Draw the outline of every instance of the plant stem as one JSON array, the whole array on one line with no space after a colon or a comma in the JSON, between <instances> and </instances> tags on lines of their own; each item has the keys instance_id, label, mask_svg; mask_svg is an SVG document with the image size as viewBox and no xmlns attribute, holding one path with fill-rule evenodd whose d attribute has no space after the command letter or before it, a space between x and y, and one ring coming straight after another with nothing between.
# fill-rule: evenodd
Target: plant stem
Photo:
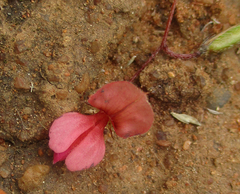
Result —
<instances>
[{"instance_id":1,"label":"plant stem","mask_svg":"<svg viewBox=\"0 0 240 194\"><path fill-rule=\"evenodd\" d=\"M133 82L136 77L139 76L139 75L144 69L156 56L159 52L161 50L162 50L169 56L173 58L188 59L189 59L193 58L198 57L201 55L200 51L196 51L195 53L187 54L182 54L176 53L170 50L167 45L167 38L170 28L174 13L176 5L177 0L174 0L173 4L172 5L169 17L167 23L163 38L160 46L154 51L150 57L142 66L134 75L134 76L128 81Z\"/></svg>"},{"instance_id":2,"label":"plant stem","mask_svg":"<svg viewBox=\"0 0 240 194\"><path fill-rule=\"evenodd\" d=\"M163 48L162 48L165 53L167 53L167 55L173 58L179 58L185 60L198 57L202 54L201 53L200 51L196 51L195 53L186 54L182 54L176 53L170 50L166 44Z\"/></svg>"}]
</instances>

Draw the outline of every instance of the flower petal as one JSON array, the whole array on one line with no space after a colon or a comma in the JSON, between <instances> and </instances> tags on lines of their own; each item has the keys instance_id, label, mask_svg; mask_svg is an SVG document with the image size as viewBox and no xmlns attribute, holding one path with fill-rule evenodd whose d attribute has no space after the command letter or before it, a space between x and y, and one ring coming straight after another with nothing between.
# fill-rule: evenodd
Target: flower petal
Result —
<instances>
[{"instance_id":1,"label":"flower petal","mask_svg":"<svg viewBox=\"0 0 240 194\"><path fill-rule=\"evenodd\" d=\"M90 96L88 102L93 106L103 111L108 114L110 118L116 132L118 136L125 138L136 135L145 133L149 130L154 120L154 114L150 104L147 99L147 95L141 90L135 86L131 83L126 81L121 81L119 82L113 82L109 84L105 85L97 91L94 95Z\"/></svg>"},{"instance_id":2,"label":"flower petal","mask_svg":"<svg viewBox=\"0 0 240 194\"><path fill-rule=\"evenodd\" d=\"M145 133L150 129L154 120L154 114L152 109L149 103L148 103L146 95L140 97L142 98L140 98L133 103L128 106L123 110L110 119L114 127L115 131L117 135L123 138L125 138Z\"/></svg>"},{"instance_id":3,"label":"flower petal","mask_svg":"<svg viewBox=\"0 0 240 194\"><path fill-rule=\"evenodd\" d=\"M103 159L105 152L105 146L103 132L104 128L108 122L108 118L106 117L107 118L101 120L88 134L71 152L67 157L65 161L67 168L71 171L78 171L89 168L95 166Z\"/></svg>"},{"instance_id":4,"label":"flower petal","mask_svg":"<svg viewBox=\"0 0 240 194\"><path fill-rule=\"evenodd\" d=\"M66 113L62 116L54 121L50 129L49 136L50 138L49 143L49 147L56 153L61 153L67 150L79 136L88 130L94 127L97 121L103 117L107 117L104 113L104 115L100 114L90 115L83 115L79 113L75 112L69 112L71 113Z\"/></svg>"},{"instance_id":5,"label":"flower petal","mask_svg":"<svg viewBox=\"0 0 240 194\"><path fill-rule=\"evenodd\" d=\"M53 159L54 157L53 161L53 164L57 163L57 162L65 160L67 156L70 152L69 150L64 151L66 152L58 153L54 153Z\"/></svg>"},{"instance_id":6,"label":"flower petal","mask_svg":"<svg viewBox=\"0 0 240 194\"><path fill-rule=\"evenodd\" d=\"M145 95L145 93L131 83L127 81L119 81L117 82L112 82L108 84L105 85L101 88L94 94L90 96L88 102L93 106L103 111L110 116L110 117L123 109L127 106L132 103L139 98L139 96Z\"/></svg>"}]
</instances>

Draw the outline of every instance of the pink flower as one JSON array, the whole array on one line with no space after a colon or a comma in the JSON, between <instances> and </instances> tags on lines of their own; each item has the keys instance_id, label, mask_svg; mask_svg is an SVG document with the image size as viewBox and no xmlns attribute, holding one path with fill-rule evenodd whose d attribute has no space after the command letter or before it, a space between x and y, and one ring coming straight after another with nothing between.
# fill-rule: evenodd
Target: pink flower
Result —
<instances>
[{"instance_id":1,"label":"pink flower","mask_svg":"<svg viewBox=\"0 0 240 194\"><path fill-rule=\"evenodd\" d=\"M91 115L83 115L79 113L73 112L63 114L63 116L55 120L50 128L49 137L50 137L49 146L54 152L54 163L64 160L68 169L71 171L77 171L89 168L98 164L103 159L105 152L105 146L103 134L103 131L108 122L111 121L117 135L123 138L125 138L145 133L149 130L154 120L154 114L145 93L131 83L126 81L122 81L118 82L113 82L105 85L89 98L88 103L100 110L97 114Z\"/></svg>"}]
</instances>

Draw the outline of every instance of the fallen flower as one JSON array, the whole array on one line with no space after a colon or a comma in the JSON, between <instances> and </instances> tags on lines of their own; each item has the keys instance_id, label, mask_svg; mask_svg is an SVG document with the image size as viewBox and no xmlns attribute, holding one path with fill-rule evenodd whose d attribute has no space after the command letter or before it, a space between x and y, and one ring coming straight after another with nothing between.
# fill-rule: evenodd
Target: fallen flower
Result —
<instances>
[{"instance_id":1,"label":"fallen flower","mask_svg":"<svg viewBox=\"0 0 240 194\"><path fill-rule=\"evenodd\" d=\"M91 115L85 115L75 112L66 113L62 116L54 121L50 129L49 136L50 137L49 146L54 152L54 158L53 163L64 160L68 169L71 171L77 171L89 168L95 166L103 159L105 152L105 146L103 134L103 130L110 120L116 132L120 137L125 138L145 133L149 130L154 120L154 113L148 101L145 93L131 83L126 81L121 81L119 82L113 82L105 85L89 98L88 103L100 110L97 114Z\"/></svg>"}]
</instances>

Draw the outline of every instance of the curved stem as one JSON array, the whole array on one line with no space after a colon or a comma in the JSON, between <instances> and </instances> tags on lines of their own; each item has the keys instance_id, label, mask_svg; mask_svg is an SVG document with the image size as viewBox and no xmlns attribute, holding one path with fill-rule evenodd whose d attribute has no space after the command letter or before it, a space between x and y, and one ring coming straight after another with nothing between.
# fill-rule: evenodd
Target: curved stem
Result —
<instances>
[{"instance_id":1,"label":"curved stem","mask_svg":"<svg viewBox=\"0 0 240 194\"><path fill-rule=\"evenodd\" d=\"M185 60L198 57L202 54L200 51L196 51L195 53L186 54L182 54L176 53L170 50L166 44L163 48L164 52L168 54L168 56L172 57L173 58L179 58Z\"/></svg>"},{"instance_id":2,"label":"curved stem","mask_svg":"<svg viewBox=\"0 0 240 194\"><path fill-rule=\"evenodd\" d=\"M195 53L185 54L176 53L170 50L167 45L167 38L170 28L174 13L176 5L177 0L174 0L174 1L171 8L170 15L169 15L166 27L163 38L161 44L145 63L142 66L134 75L134 76L128 81L133 82L136 77L139 76L139 75L144 69L151 61L151 60L155 58L159 51L162 50L169 56L175 58L179 58L184 60L198 57L202 54L198 49Z\"/></svg>"},{"instance_id":3,"label":"curved stem","mask_svg":"<svg viewBox=\"0 0 240 194\"><path fill-rule=\"evenodd\" d=\"M171 23L173 16L176 5L177 0L174 0L173 4L171 8L170 14L168 19L167 24L163 38L161 44L154 52L150 57L142 66L134 75L129 81L131 82L135 81L134 80L143 70L151 61L151 60L155 58L155 57L161 49L164 49L166 45L167 36L169 32Z\"/></svg>"}]
</instances>

